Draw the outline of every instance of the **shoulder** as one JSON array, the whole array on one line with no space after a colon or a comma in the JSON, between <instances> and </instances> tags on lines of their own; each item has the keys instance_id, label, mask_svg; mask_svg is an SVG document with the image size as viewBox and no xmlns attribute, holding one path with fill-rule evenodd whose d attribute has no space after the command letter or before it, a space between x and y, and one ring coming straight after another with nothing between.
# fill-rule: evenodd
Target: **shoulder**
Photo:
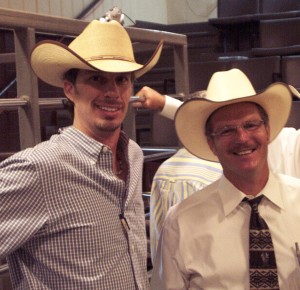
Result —
<instances>
[{"instance_id":1,"label":"shoulder","mask_svg":"<svg viewBox=\"0 0 300 290\"><path fill-rule=\"evenodd\" d=\"M143 152L139 145L134 141L130 139L129 138L128 147L128 159L130 166L133 171L134 169L136 173L141 174L144 162L144 157Z\"/></svg>"},{"instance_id":2,"label":"shoulder","mask_svg":"<svg viewBox=\"0 0 300 290\"><path fill-rule=\"evenodd\" d=\"M194 168L195 169L203 167L207 168L216 169L220 172L222 171L220 163L206 160L199 158L192 154L184 148L181 148L172 156L166 160L161 164L161 167L174 166L188 167L190 166Z\"/></svg>"},{"instance_id":3,"label":"shoulder","mask_svg":"<svg viewBox=\"0 0 300 290\"><path fill-rule=\"evenodd\" d=\"M218 189L219 187L219 182L215 181L201 190L197 191L188 197L178 204L170 208L168 215L170 215L169 219L174 220L181 219L181 220L187 217L191 218L193 220L194 217L205 216L209 216L210 210L220 206L221 204L220 202Z\"/></svg>"},{"instance_id":4,"label":"shoulder","mask_svg":"<svg viewBox=\"0 0 300 290\"><path fill-rule=\"evenodd\" d=\"M298 130L293 127L286 127L284 128L283 128L275 139L277 138L294 137L300 137L300 130Z\"/></svg>"},{"instance_id":5,"label":"shoulder","mask_svg":"<svg viewBox=\"0 0 300 290\"><path fill-rule=\"evenodd\" d=\"M139 156L143 156L143 152L141 148L134 140L130 139L129 140L128 145L128 149L131 154L134 154Z\"/></svg>"},{"instance_id":6,"label":"shoulder","mask_svg":"<svg viewBox=\"0 0 300 290\"><path fill-rule=\"evenodd\" d=\"M300 179L291 176L280 174L274 174L277 181L276 188L275 190L279 190L284 207L286 210L286 212L290 212L290 214L294 216L297 215L299 219L300 217Z\"/></svg>"},{"instance_id":7,"label":"shoulder","mask_svg":"<svg viewBox=\"0 0 300 290\"><path fill-rule=\"evenodd\" d=\"M295 188L300 189L300 179L295 177L279 173L273 173L275 177L276 179L277 177L278 182L283 185L291 188ZM300 195L300 190L299 193Z\"/></svg>"},{"instance_id":8,"label":"shoulder","mask_svg":"<svg viewBox=\"0 0 300 290\"><path fill-rule=\"evenodd\" d=\"M50 140L41 142L33 147L28 148L20 151L14 154L7 159L3 161L4 165L11 164L33 164L44 162L51 164L53 162L60 162L60 156L63 155L72 153L70 142L64 141L60 135L53 135Z\"/></svg>"},{"instance_id":9,"label":"shoulder","mask_svg":"<svg viewBox=\"0 0 300 290\"><path fill-rule=\"evenodd\" d=\"M43 151L44 148L46 148L48 147L44 145L50 142L48 141L40 143L33 147L27 148L18 152L17 152L2 162L2 164L9 163L17 162L17 161L21 163L26 161L26 159L29 163L32 159L33 161L38 154L39 156L38 152Z\"/></svg>"},{"instance_id":10,"label":"shoulder","mask_svg":"<svg viewBox=\"0 0 300 290\"><path fill-rule=\"evenodd\" d=\"M275 147L273 148L278 148L278 146L284 147L289 145L290 146L298 142L300 142L300 130L290 127L284 127L277 136L270 144L270 148Z\"/></svg>"},{"instance_id":11,"label":"shoulder","mask_svg":"<svg viewBox=\"0 0 300 290\"><path fill-rule=\"evenodd\" d=\"M189 161L191 157L192 158L196 158L196 157L189 153L185 148L181 148L173 155L164 161L161 165L161 167L162 167L179 164L182 165Z\"/></svg>"}]
</instances>

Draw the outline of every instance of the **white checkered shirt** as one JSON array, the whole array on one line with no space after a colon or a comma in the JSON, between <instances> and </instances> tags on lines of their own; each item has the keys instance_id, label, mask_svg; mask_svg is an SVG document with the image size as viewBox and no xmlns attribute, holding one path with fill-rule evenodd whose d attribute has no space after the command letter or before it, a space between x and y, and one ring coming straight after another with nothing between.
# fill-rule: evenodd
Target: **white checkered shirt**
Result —
<instances>
[{"instance_id":1,"label":"white checkered shirt","mask_svg":"<svg viewBox=\"0 0 300 290\"><path fill-rule=\"evenodd\" d=\"M143 155L138 145L121 134L120 142L131 166L126 183L114 176L111 150L70 126L48 141L14 155L0 164L0 257L7 259L14 289L53 289L57 290L78 289L101 289L110 290L148 289L146 262L147 256L144 211L142 196L142 177ZM119 217L123 210L130 229L127 233L122 226Z\"/></svg>"}]
</instances>

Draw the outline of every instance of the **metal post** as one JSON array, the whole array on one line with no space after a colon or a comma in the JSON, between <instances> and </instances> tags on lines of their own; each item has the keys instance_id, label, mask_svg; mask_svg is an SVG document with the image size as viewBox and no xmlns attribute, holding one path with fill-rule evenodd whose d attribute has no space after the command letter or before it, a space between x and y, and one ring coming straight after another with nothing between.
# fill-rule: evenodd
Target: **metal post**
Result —
<instances>
[{"instance_id":1,"label":"metal post","mask_svg":"<svg viewBox=\"0 0 300 290\"><path fill-rule=\"evenodd\" d=\"M188 57L187 44L180 46L174 46L173 51L174 49L174 61L175 77L176 93L178 94L182 94L187 97L190 93L189 88L189 78L188 61Z\"/></svg>"},{"instance_id":2,"label":"metal post","mask_svg":"<svg viewBox=\"0 0 300 290\"><path fill-rule=\"evenodd\" d=\"M28 104L24 107L19 107L19 122L20 144L20 148L22 149L33 146L41 141L40 124L39 104L38 99L38 84L37 79L30 67L30 54L35 43L35 30L31 28L18 28L14 30L14 35L16 59L17 90L17 94L19 97L23 95L29 96Z\"/></svg>"}]
</instances>

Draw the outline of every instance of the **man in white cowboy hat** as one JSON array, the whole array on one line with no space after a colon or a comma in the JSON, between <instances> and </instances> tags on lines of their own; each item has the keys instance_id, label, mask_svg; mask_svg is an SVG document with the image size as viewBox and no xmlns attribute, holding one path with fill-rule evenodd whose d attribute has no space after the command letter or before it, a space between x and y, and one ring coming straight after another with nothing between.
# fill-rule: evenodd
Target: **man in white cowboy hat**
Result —
<instances>
[{"instance_id":1,"label":"man in white cowboy hat","mask_svg":"<svg viewBox=\"0 0 300 290\"><path fill-rule=\"evenodd\" d=\"M153 178L150 202L150 233L151 255L152 261L154 261L157 247L163 223L170 207L180 202L195 192L203 188L220 177L222 173L222 167L218 162L214 162L202 159L192 154L185 148L181 148L175 154L160 165ZM290 128L283 128L275 139L269 144L268 157L269 166L272 171L300 178L300 129ZM135 107L143 107L149 109L160 111L160 114L170 119L174 119L177 109L181 106L183 102L166 95L162 95L156 91L149 87L143 87L136 95L140 96L143 101L134 104ZM300 98L299 92L290 86L294 97Z\"/></svg>"},{"instance_id":2,"label":"man in white cowboy hat","mask_svg":"<svg viewBox=\"0 0 300 290\"><path fill-rule=\"evenodd\" d=\"M256 94L248 78L238 69L215 73L210 80L207 91L207 99L192 99L184 103L176 113L175 121L176 131L180 140L185 148L198 157L212 161L219 161L223 168L223 174L220 179L171 208L165 221L160 239L151 282L152 289L287 289L300 289L300 275L298 244L300 240L300 180L286 175L276 174L269 170L267 158L268 145L277 135L286 123L291 108L291 92L289 87L282 83L271 84L264 92ZM279 288L268 287L269 279L257 288L249 288L249 226L251 207L244 201L245 197L250 199L258 196L263 196L258 211L269 227L273 243L277 266Z\"/></svg>"},{"instance_id":3,"label":"man in white cowboy hat","mask_svg":"<svg viewBox=\"0 0 300 290\"><path fill-rule=\"evenodd\" d=\"M120 130L127 111L129 99L132 94L133 80L151 69L159 59L162 47L161 42L149 61L144 65L135 62L131 40L125 29L116 21L105 23L96 20L88 24L84 31L67 46L57 42L45 41L37 44L31 55L31 65L38 77L49 84L63 88L67 97L74 105L74 125L64 129L48 141L18 153L7 159L0 165L0 258L7 257L14 289L127 289L148 289L146 260L147 252L143 202L141 194L143 155L140 147Z\"/></svg>"},{"instance_id":4,"label":"man in white cowboy hat","mask_svg":"<svg viewBox=\"0 0 300 290\"><path fill-rule=\"evenodd\" d=\"M291 127L289 128L283 128L275 139L270 143L269 150L269 164L273 171L300 178L300 129L296 129ZM174 120L176 112L183 102L167 95L161 95L160 93L149 87L145 86L140 91L136 93L136 96L140 96L141 100L140 102L133 103L133 107L138 108L143 108L160 111L160 114L165 117ZM300 99L300 94L293 86L289 85L294 97Z\"/></svg>"}]
</instances>

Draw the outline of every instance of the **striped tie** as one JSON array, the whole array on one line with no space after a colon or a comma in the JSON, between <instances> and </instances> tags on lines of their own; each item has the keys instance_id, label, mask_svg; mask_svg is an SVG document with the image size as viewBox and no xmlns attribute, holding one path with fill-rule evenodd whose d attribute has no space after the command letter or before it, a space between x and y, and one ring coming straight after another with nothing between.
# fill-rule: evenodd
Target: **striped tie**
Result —
<instances>
[{"instance_id":1,"label":"striped tie","mask_svg":"<svg viewBox=\"0 0 300 290\"><path fill-rule=\"evenodd\" d=\"M258 210L258 206L263 196L258 197L253 199L244 199L251 207L251 212L249 232L249 254L250 276L250 290L258 289L263 290L278 290L279 288L277 270L275 255L270 231L265 221L259 214Z\"/></svg>"}]
</instances>

